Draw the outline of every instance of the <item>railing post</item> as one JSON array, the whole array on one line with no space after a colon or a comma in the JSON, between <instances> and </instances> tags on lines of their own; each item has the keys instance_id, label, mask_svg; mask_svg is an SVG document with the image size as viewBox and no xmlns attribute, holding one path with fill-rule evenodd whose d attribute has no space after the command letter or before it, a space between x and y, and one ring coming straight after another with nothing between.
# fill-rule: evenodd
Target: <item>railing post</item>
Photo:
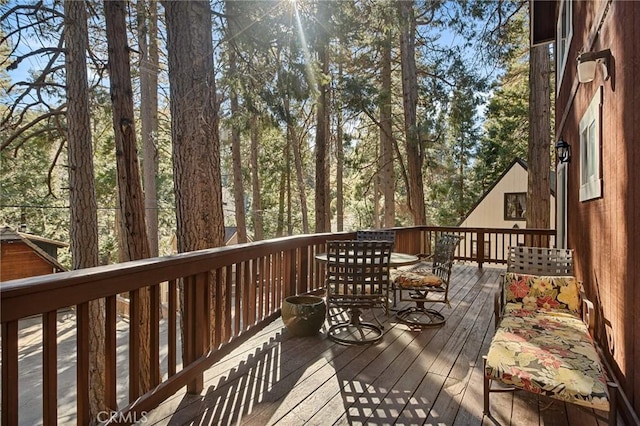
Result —
<instances>
[{"instance_id":1,"label":"railing post","mask_svg":"<svg viewBox=\"0 0 640 426\"><path fill-rule=\"evenodd\" d=\"M184 334L185 340L185 367L199 358L205 353L209 340L209 331L208 322L210 317L206 309L207 304L205 286L209 286L208 271L194 276L186 277L184 285L184 299L185 313L184 324L185 330ZM204 387L203 372L187 384L187 393L199 394Z\"/></svg>"},{"instance_id":2,"label":"railing post","mask_svg":"<svg viewBox=\"0 0 640 426\"><path fill-rule=\"evenodd\" d=\"M295 263L296 255L296 249L292 249L287 251L284 257L284 290L283 299L294 294L294 286L296 281L295 277L296 277Z\"/></svg>"},{"instance_id":3,"label":"railing post","mask_svg":"<svg viewBox=\"0 0 640 426\"><path fill-rule=\"evenodd\" d=\"M484 245L485 238L485 234L484 230L478 230L477 237L477 260L478 266L481 270L482 269L485 256L484 250L485 244Z\"/></svg>"}]
</instances>

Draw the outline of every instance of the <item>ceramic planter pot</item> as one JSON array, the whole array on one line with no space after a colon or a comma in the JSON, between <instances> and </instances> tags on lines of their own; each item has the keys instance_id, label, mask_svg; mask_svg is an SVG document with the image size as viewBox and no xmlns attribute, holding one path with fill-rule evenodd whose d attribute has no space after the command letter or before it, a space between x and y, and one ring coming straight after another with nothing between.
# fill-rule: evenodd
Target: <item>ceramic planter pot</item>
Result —
<instances>
[{"instance_id":1,"label":"ceramic planter pot","mask_svg":"<svg viewBox=\"0 0 640 426\"><path fill-rule=\"evenodd\" d=\"M301 296L291 296L284 299L281 308L281 313L282 319L289 332L296 336L311 336L317 334L325 321L326 311L326 305L323 298L309 295L303 295Z\"/></svg>"}]
</instances>

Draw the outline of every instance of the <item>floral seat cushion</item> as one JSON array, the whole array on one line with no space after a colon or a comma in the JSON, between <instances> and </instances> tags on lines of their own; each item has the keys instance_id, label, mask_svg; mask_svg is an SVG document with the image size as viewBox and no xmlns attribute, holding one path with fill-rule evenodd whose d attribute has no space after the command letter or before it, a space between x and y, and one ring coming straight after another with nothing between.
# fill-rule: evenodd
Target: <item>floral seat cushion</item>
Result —
<instances>
[{"instance_id":1,"label":"floral seat cushion","mask_svg":"<svg viewBox=\"0 0 640 426\"><path fill-rule=\"evenodd\" d=\"M396 270L391 273L392 281L396 287L409 288L432 287L442 287L443 281L440 277L429 272L424 272L416 270Z\"/></svg>"},{"instance_id":2,"label":"floral seat cushion","mask_svg":"<svg viewBox=\"0 0 640 426\"><path fill-rule=\"evenodd\" d=\"M580 317L581 311L580 285L574 276L541 276L512 273L506 273L504 281L504 291L507 308L522 308L531 310L536 309L548 309L564 311Z\"/></svg>"},{"instance_id":3,"label":"floral seat cushion","mask_svg":"<svg viewBox=\"0 0 640 426\"><path fill-rule=\"evenodd\" d=\"M529 392L545 395L561 400L592 408L608 411L609 404L606 375L600 361L587 327L580 319L569 312L541 309L536 310L522 309L512 306L500 323L492 342L488 353L485 373L487 377Z\"/></svg>"}]
</instances>

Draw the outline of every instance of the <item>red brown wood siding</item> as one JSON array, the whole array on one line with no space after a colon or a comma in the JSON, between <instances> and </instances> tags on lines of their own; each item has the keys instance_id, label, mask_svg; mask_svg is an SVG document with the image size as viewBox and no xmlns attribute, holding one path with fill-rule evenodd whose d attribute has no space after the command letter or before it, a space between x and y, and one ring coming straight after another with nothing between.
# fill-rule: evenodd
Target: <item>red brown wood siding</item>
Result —
<instances>
[{"instance_id":1,"label":"red brown wood siding","mask_svg":"<svg viewBox=\"0 0 640 426\"><path fill-rule=\"evenodd\" d=\"M568 192L568 246L575 249L576 273L584 283L587 296L598 303L599 317L596 337L603 349L636 413L640 412L640 283L640 133L640 108L636 101L640 98L640 47L636 30L640 25L640 2L616 1L610 3L605 1L588 1L574 2L573 35L567 67L556 104L557 127L556 138L562 137L572 145L572 161L569 167ZM603 183L603 197L585 202L579 202L580 178L580 148L579 123L590 101L601 85L603 89L601 125L601 175ZM580 50L597 51L608 48L612 50L611 79L603 81L601 69L597 70L596 79L590 83L578 84L574 59Z\"/></svg>"},{"instance_id":2,"label":"red brown wood siding","mask_svg":"<svg viewBox=\"0 0 640 426\"><path fill-rule=\"evenodd\" d=\"M0 257L1 261L0 270L0 281L4 282L9 280L34 276L49 274L54 273L54 266L41 257L25 244L20 242L15 242L11 243L3 243L1 246Z\"/></svg>"}]
</instances>

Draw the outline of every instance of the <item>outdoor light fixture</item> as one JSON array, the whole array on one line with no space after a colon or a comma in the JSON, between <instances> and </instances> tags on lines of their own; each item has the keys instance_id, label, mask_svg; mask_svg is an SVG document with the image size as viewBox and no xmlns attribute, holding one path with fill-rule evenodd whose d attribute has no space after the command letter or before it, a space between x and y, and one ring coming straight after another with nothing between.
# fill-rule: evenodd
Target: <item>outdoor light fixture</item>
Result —
<instances>
[{"instance_id":1,"label":"outdoor light fixture","mask_svg":"<svg viewBox=\"0 0 640 426\"><path fill-rule=\"evenodd\" d=\"M560 138L555 145L556 149L556 155L560 163L569 163L571 159L571 147L567 142Z\"/></svg>"},{"instance_id":2,"label":"outdoor light fixture","mask_svg":"<svg viewBox=\"0 0 640 426\"><path fill-rule=\"evenodd\" d=\"M606 80L609 78L609 62L611 55L610 49L606 49L598 52L585 52L580 54L577 59L578 62L577 67L578 79L580 83L585 83L593 81L595 78L597 64L602 64L603 79Z\"/></svg>"}]
</instances>

